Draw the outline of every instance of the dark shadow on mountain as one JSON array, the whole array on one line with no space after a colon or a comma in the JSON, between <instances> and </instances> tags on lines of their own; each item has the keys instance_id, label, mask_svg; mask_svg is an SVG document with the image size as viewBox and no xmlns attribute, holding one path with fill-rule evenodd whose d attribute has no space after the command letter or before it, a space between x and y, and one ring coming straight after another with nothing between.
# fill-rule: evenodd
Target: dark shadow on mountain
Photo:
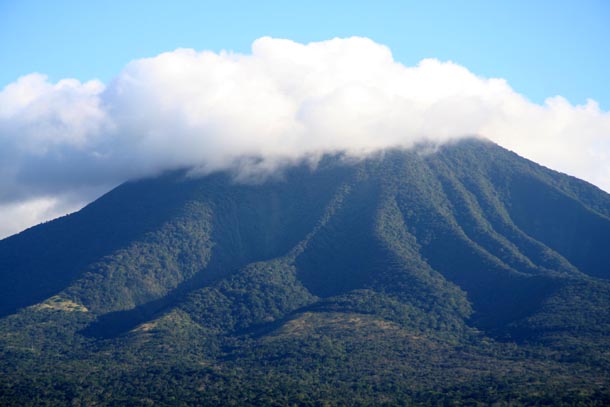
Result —
<instances>
[{"instance_id":1,"label":"dark shadow on mountain","mask_svg":"<svg viewBox=\"0 0 610 407\"><path fill-rule=\"evenodd\" d=\"M140 238L148 232L155 230L174 214L191 193L190 181L185 180L183 171L177 171L158 178L126 183L118 187L76 213L42 224L0 241L0 317L14 312L20 308L35 304L59 292L84 273L89 265Z\"/></svg>"}]
</instances>

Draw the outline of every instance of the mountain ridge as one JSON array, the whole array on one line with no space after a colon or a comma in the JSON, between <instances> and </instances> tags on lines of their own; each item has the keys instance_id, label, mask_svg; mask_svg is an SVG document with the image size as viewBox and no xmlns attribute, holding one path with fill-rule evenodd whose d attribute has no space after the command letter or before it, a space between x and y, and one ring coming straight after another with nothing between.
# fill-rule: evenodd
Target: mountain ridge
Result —
<instances>
[{"instance_id":1,"label":"mountain ridge","mask_svg":"<svg viewBox=\"0 0 610 407\"><path fill-rule=\"evenodd\" d=\"M189 179L183 171L121 185L79 212L0 241L0 342L5 380L0 383L0 400L23 400L9 390L30 374L41 381L28 391L58 401L69 394L46 387L45 376L60 365L75 373L83 366L105 366L117 374L95 372L89 391L68 373L64 378L78 400L105 405L99 386L108 386L134 402L146 392L136 389L129 395L116 386L120 377L140 377L124 363L130 361L147 369L174 370L170 378L147 373L151 383L176 386L190 403L220 404L245 397L236 387L243 386L253 401L269 395L297 397L305 389L311 392L310 402L324 400L316 386L325 389L328 401L345 402L337 390L323 385L323 378L363 404L372 403L379 393L358 384L363 374L381 375L396 387L383 390L391 404L400 399L416 402L466 400L471 391L477 399L504 403L511 397L531 402L550 400L601 403L609 399L610 360L605 350L610 324L610 195L586 183L542 167L489 142L473 139L439 147L437 151L393 150L348 164L337 157L325 157L315 169L305 164L285 168L281 175L255 184L234 183L231 173L219 173ZM437 362L450 365L451 381L438 382ZM190 371L210 393L192 390L184 372ZM459 372L469 358L476 367L460 380ZM31 369L32 354L43 360L40 371ZM421 377L408 367L396 365L408 361L421 368ZM118 361L100 361L108 351L120 356ZM484 386L486 377L505 393ZM277 378L297 386L282 389ZM153 400L171 405L160 392ZM503 366L497 373L488 369L493 365ZM512 371L522 371L524 383ZM386 369L374 359L387 360ZM366 342L377 337L376 346Z\"/></svg>"}]
</instances>

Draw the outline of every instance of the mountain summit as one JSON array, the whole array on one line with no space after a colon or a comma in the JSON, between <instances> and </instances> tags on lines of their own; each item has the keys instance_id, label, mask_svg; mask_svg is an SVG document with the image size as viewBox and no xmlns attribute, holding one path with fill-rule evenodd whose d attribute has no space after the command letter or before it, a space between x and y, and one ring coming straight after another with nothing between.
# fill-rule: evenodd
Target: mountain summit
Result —
<instances>
[{"instance_id":1,"label":"mountain summit","mask_svg":"<svg viewBox=\"0 0 610 407\"><path fill-rule=\"evenodd\" d=\"M180 170L157 178L125 183L76 213L32 228L0 242L0 405L232 405L379 405L452 403L601 405L610 402L610 196L586 182L549 170L489 142L473 139L443 146L432 152L425 149L390 150L353 163L336 156L323 157L314 170L307 165L293 166L259 183L238 183L232 173L216 173L195 179Z\"/></svg>"}]
</instances>

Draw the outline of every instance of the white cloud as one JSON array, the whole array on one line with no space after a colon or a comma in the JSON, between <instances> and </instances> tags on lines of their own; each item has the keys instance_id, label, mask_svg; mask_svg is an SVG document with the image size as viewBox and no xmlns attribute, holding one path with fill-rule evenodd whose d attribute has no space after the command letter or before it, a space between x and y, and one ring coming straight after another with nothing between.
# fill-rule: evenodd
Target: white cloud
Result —
<instances>
[{"instance_id":1,"label":"white cloud","mask_svg":"<svg viewBox=\"0 0 610 407\"><path fill-rule=\"evenodd\" d=\"M186 48L131 62L106 86L96 81L83 83L69 78L53 84L40 74L26 75L0 91L0 206L20 209L0 212L0 225L9 225L8 215L29 219L23 226L47 218L44 211L54 207L67 207L59 197L76 194L83 189L103 190L124 180L179 167L191 166L210 170L229 167L242 156L263 156L262 166L274 168L275 163L298 159L310 154L341 150L359 154L394 146L410 146L424 138L440 142L468 135L481 135L542 164L588 180L610 192L610 113L601 111L594 101L577 107L560 97L551 97L541 106L516 93L504 80L481 78L455 63L427 59L410 68L394 61L390 49L365 38L336 39L304 45L287 40L261 38L253 43L251 54L197 52ZM16 227L0 227L0 235L17 231Z\"/></svg>"},{"instance_id":2,"label":"white cloud","mask_svg":"<svg viewBox=\"0 0 610 407\"><path fill-rule=\"evenodd\" d=\"M82 208L89 200L99 196L99 194L84 193L83 195L68 194L69 196L62 195L37 197L20 202L6 203L0 203L0 236L8 236L45 221L59 217Z\"/></svg>"}]
</instances>

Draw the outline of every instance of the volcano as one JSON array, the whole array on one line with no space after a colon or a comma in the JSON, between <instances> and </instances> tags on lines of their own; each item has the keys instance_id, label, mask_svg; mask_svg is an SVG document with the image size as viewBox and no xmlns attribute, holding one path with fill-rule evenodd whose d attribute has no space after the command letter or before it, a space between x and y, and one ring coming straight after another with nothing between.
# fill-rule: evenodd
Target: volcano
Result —
<instances>
[{"instance_id":1,"label":"volcano","mask_svg":"<svg viewBox=\"0 0 610 407\"><path fill-rule=\"evenodd\" d=\"M389 150L354 161L337 154L322 157L316 165L293 165L255 182L241 180L229 171L194 177L185 170L125 183L78 212L29 229L0 242L0 405L109 405L388 405L437 404L504 405L525 404L608 405L610 396L610 195L590 184L543 167L485 140L467 139L433 149Z\"/></svg>"}]
</instances>

